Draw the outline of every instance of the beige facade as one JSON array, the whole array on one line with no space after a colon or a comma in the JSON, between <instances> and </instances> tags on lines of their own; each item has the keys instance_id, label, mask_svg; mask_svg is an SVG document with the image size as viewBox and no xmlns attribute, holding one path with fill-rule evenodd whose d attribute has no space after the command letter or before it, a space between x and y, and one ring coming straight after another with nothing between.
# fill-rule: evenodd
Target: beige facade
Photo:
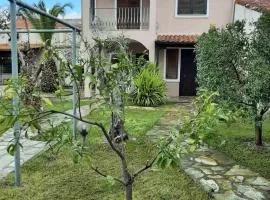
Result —
<instances>
[{"instance_id":1,"label":"beige facade","mask_svg":"<svg viewBox=\"0 0 270 200\"><path fill-rule=\"evenodd\" d=\"M99 32L105 35L118 35L123 34L127 37L142 44L145 48L149 50L149 57L150 61L157 62L167 83L168 95L174 97L181 95L179 93L181 81L180 79L181 67L181 49L186 48L193 48L193 45L172 44L159 46L156 45L157 35L199 35L207 31L211 25L221 27L233 21L234 11L234 0L206 0L207 4L206 13L201 15L192 14L182 15L177 15L177 10L178 0L140 0L140 20L144 25L133 29L124 29L119 28L118 23L114 25L113 21L119 22L119 11L117 11L117 0L95 0L95 14L97 17L95 23L103 22L107 20L113 24L113 28L105 28ZM178 78L173 80L166 79L166 48L179 48ZM90 0L82 0L82 13L83 37L88 38L90 41L93 34L93 29L90 24L92 23L90 11ZM85 84L85 92L86 96L90 96L89 83L89 79ZM127 12L136 12L136 9L129 11ZM137 15L129 14L131 15L136 17ZM145 21L147 25L145 26Z\"/></svg>"}]
</instances>

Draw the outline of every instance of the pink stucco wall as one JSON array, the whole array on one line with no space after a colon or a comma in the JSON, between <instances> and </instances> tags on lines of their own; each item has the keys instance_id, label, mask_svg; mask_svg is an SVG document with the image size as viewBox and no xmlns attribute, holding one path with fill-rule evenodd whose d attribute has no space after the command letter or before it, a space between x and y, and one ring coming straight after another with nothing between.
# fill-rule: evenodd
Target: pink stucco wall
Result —
<instances>
[{"instance_id":1,"label":"pink stucco wall","mask_svg":"<svg viewBox=\"0 0 270 200\"><path fill-rule=\"evenodd\" d=\"M209 0L209 12L208 16L200 17L176 17L176 0L157 0L157 13L156 11L157 19L157 33L172 34L200 34L208 30L211 24L218 26L224 26L228 23L232 22L233 10L233 0Z\"/></svg>"}]
</instances>

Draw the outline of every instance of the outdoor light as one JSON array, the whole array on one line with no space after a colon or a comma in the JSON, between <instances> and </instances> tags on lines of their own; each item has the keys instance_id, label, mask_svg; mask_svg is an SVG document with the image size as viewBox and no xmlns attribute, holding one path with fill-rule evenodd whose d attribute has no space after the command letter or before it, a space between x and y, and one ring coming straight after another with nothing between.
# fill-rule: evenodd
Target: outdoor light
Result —
<instances>
[{"instance_id":1,"label":"outdoor light","mask_svg":"<svg viewBox=\"0 0 270 200\"><path fill-rule=\"evenodd\" d=\"M90 126L89 124L82 122L78 122L78 123L77 127L79 132L82 137L82 142L83 146L85 146L86 138L87 137Z\"/></svg>"}]
</instances>

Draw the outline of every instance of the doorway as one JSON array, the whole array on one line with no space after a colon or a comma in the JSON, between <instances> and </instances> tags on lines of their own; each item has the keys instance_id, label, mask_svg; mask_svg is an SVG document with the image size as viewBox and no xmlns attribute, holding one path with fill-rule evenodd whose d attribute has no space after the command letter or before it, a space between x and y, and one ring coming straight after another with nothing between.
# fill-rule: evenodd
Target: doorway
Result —
<instances>
[{"instance_id":1,"label":"doorway","mask_svg":"<svg viewBox=\"0 0 270 200\"><path fill-rule=\"evenodd\" d=\"M196 90L197 86L196 81L197 67L195 61L195 54L194 49L181 49L181 62L180 81L179 92L179 96L195 96L196 94Z\"/></svg>"}]
</instances>

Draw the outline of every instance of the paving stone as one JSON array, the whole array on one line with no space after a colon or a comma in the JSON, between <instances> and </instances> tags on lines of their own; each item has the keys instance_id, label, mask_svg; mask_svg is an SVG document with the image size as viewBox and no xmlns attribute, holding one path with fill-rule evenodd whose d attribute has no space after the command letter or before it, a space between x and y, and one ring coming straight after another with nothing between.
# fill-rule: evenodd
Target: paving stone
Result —
<instances>
[{"instance_id":1,"label":"paving stone","mask_svg":"<svg viewBox=\"0 0 270 200\"><path fill-rule=\"evenodd\" d=\"M196 162L201 163L207 165L216 166L217 164L217 162L213 159L209 157L203 156L199 156L201 157L195 158L195 160Z\"/></svg>"},{"instance_id":2,"label":"paving stone","mask_svg":"<svg viewBox=\"0 0 270 200\"><path fill-rule=\"evenodd\" d=\"M222 153L218 152L214 152L211 156L211 158L215 159L219 164L224 165L231 165L235 162L232 160L228 157Z\"/></svg>"},{"instance_id":3,"label":"paving stone","mask_svg":"<svg viewBox=\"0 0 270 200\"><path fill-rule=\"evenodd\" d=\"M221 171L226 170L222 167L218 166L216 167L212 167L210 168L214 171Z\"/></svg>"},{"instance_id":4,"label":"paving stone","mask_svg":"<svg viewBox=\"0 0 270 200\"><path fill-rule=\"evenodd\" d=\"M269 181L266 179L262 177L256 177L258 178L248 179L247 182L248 183L252 185L265 186L266 186L270 188L270 181Z\"/></svg>"},{"instance_id":5,"label":"paving stone","mask_svg":"<svg viewBox=\"0 0 270 200\"><path fill-rule=\"evenodd\" d=\"M204 176L204 174L198 170L197 170L193 168L189 168L185 170L186 173L193 178L196 179L200 178Z\"/></svg>"},{"instance_id":6,"label":"paving stone","mask_svg":"<svg viewBox=\"0 0 270 200\"><path fill-rule=\"evenodd\" d=\"M193 162L191 162L191 161L186 159L182 159L180 164L182 164L180 165L184 168L190 168L188 167L192 166Z\"/></svg>"},{"instance_id":7,"label":"paving stone","mask_svg":"<svg viewBox=\"0 0 270 200\"><path fill-rule=\"evenodd\" d=\"M0 172L1 170L2 169L6 167L13 161L13 157L11 156L10 156L7 152L4 156L0 157Z\"/></svg>"},{"instance_id":8,"label":"paving stone","mask_svg":"<svg viewBox=\"0 0 270 200\"><path fill-rule=\"evenodd\" d=\"M234 176L238 176L236 175L243 176L255 176L259 174L256 173L251 171L251 170L238 166L240 165L237 165L233 166L230 170L225 173L225 175Z\"/></svg>"},{"instance_id":9,"label":"paving stone","mask_svg":"<svg viewBox=\"0 0 270 200\"><path fill-rule=\"evenodd\" d=\"M213 174L213 171L209 169L201 167L200 170L204 173L208 175Z\"/></svg>"},{"instance_id":10,"label":"paving stone","mask_svg":"<svg viewBox=\"0 0 270 200\"><path fill-rule=\"evenodd\" d=\"M261 192L254 188L250 186L243 185L239 185L238 187L237 185L237 192L244 195L245 196L253 200L264 200L265 198L265 197L262 192Z\"/></svg>"},{"instance_id":11,"label":"paving stone","mask_svg":"<svg viewBox=\"0 0 270 200\"><path fill-rule=\"evenodd\" d=\"M215 199L216 200L248 200L243 198L242 198L237 195L232 191L227 191L229 192L226 192L222 194L213 194L213 195Z\"/></svg>"},{"instance_id":12,"label":"paving stone","mask_svg":"<svg viewBox=\"0 0 270 200\"><path fill-rule=\"evenodd\" d=\"M220 179L225 178L223 176L219 175L208 175L207 177L210 179Z\"/></svg>"},{"instance_id":13,"label":"paving stone","mask_svg":"<svg viewBox=\"0 0 270 200\"><path fill-rule=\"evenodd\" d=\"M220 188L221 189L225 191L232 190L233 188L232 189L232 184L230 180L226 179L216 179L217 183L219 184Z\"/></svg>"},{"instance_id":14,"label":"paving stone","mask_svg":"<svg viewBox=\"0 0 270 200\"><path fill-rule=\"evenodd\" d=\"M10 142L13 138L13 131L14 130L10 129L4 133L0 138L0 180L4 178L6 175L14 170L14 157L8 154L6 150L7 146L11 143ZM24 132L22 132L21 136L20 141L23 147L21 150L21 164L22 164L29 160L39 153L47 149L46 142L29 140L31 139L27 138L26 139ZM63 115L58 115L58 114L50 117L51 120L54 121L54 124L59 125L67 118ZM85 116L89 111L89 106L82 106L82 116ZM49 120L44 120L44 121L41 125L43 130L47 130L52 127L47 125L47 121ZM33 136L37 135L37 131L33 131L29 130L29 136ZM69 113L73 112L74 111L70 110Z\"/></svg>"},{"instance_id":15,"label":"paving stone","mask_svg":"<svg viewBox=\"0 0 270 200\"><path fill-rule=\"evenodd\" d=\"M219 187L217 183L213 180L207 180L202 178L201 180L200 178L200 182L204 188L207 192L217 192L219 191Z\"/></svg>"},{"instance_id":16,"label":"paving stone","mask_svg":"<svg viewBox=\"0 0 270 200\"><path fill-rule=\"evenodd\" d=\"M242 183L243 182L245 178L242 176L235 176L231 177L231 180L236 183Z\"/></svg>"}]
</instances>

